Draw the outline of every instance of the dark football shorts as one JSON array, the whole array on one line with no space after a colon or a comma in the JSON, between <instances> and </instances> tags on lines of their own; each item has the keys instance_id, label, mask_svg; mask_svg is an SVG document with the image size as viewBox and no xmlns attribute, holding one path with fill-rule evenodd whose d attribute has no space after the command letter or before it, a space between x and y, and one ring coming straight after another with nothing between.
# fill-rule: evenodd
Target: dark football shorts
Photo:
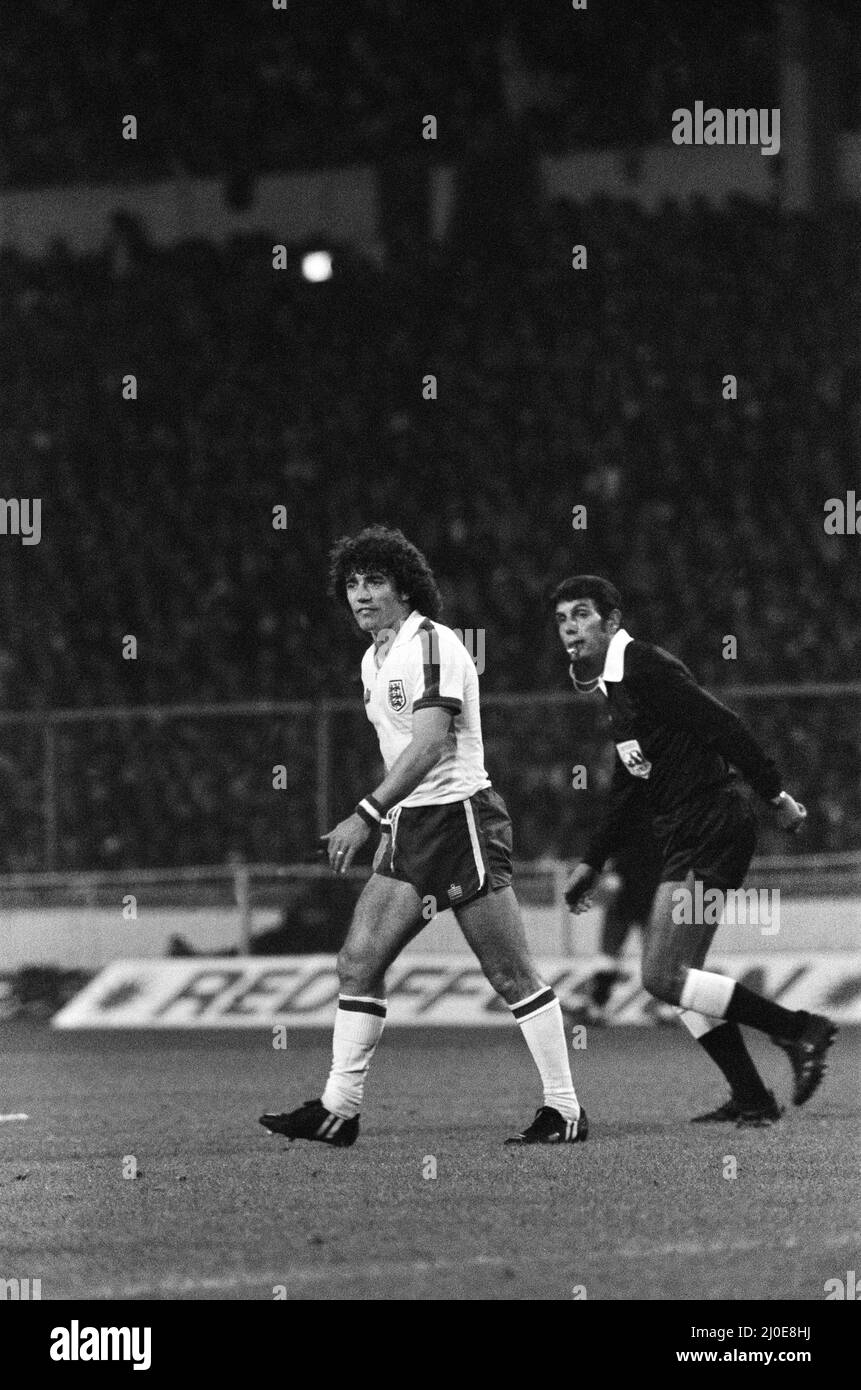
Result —
<instances>
[{"instance_id":1,"label":"dark football shorts","mask_svg":"<svg viewBox=\"0 0 861 1390\"><path fill-rule=\"evenodd\" d=\"M651 831L650 825L639 825L613 856L613 867L620 881L619 891L613 903L614 916L628 923L645 923L648 919L653 901L663 869L663 854Z\"/></svg>"},{"instance_id":2,"label":"dark football shorts","mask_svg":"<svg viewBox=\"0 0 861 1390\"><path fill-rule=\"evenodd\" d=\"M504 800L491 788L485 788L464 801L403 808L396 812L387 848L375 873L411 884L421 898L434 897L437 911L458 907L483 894L510 885L512 876L512 825Z\"/></svg>"},{"instance_id":3,"label":"dark football shorts","mask_svg":"<svg viewBox=\"0 0 861 1390\"><path fill-rule=\"evenodd\" d=\"M661 877L662 865L645 873L641 867L635 875L627 864L625 874L621 870L620 866L617 862L614 867L621 881L619 891L613 904L616 915L626 922L643 924L648 920L656 891Z\"/></svg>"},{"instance_id":4,"label":"dark football shorts","mask_svg":"<svg viewBox=\"0 0 861 1390\"><path fill-rule=\"evenodd\" d=\"M724 890L740 887L745 879L756 845L756 818L746 800L737 790L727 789L718 793L713 800L691 806L687 816L675 823L663 841L664 859L660 881L683 881L691 871L697 879Z\"/></svg>"}]
</instances>

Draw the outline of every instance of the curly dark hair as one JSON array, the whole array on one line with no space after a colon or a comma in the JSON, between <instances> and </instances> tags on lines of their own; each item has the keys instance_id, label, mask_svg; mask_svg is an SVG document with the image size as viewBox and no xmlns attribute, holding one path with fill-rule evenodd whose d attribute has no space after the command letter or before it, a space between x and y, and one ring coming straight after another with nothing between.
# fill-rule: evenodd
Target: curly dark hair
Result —
<instances>
[{"instance_id":1,"label":"curly dark hair","mask_svg":"<svg viewBox=\"0 0 861 1390\"><path fill-rule=\"evenodd\" d=\"M426 558L399 530L381 525L371 525L352 537L344 536L337 541L330 552L329 594L346 604L346 582L351 574L378 571L391 578L395 587L406 594L411 607L432 619L438 618L442 610L442 599L434 577Z\"/></svg>"}]
</instances>

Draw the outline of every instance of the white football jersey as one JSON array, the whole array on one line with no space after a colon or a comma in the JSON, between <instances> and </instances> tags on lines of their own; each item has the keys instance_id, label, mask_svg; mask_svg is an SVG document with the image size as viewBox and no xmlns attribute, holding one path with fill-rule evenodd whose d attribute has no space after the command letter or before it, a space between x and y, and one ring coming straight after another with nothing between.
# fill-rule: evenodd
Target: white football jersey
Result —
<instances>
[{"instance_id":1,"label":"white football jersey","mask_svg":"<svg viewBox=\"0 0 861 1390\"><path fill-rule=\"evenodd\" d=\"M455 743L400 805L415 806L462 801L491 784L484 767L483 744L480 721L478 676L470 653L452 630L412 610L388 646L380 668L375 665L375 647L371 644L361 663L366 712L376 731L387 772L412 739L413 710L442 706L452 713Z\"/></svg>"}]
</instances>

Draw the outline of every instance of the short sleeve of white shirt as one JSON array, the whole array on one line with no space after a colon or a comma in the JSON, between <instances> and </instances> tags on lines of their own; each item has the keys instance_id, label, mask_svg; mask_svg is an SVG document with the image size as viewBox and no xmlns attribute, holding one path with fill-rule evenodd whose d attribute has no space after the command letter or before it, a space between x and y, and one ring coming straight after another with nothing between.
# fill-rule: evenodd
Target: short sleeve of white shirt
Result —
<instances>
[{"instance_id":1,"label":"short sleeve of white shirt","mask_svg":"<svg viewBox=\"0 0 861 1390\"><path fill-rule=\"evenodd\" d=\"M415 672L412 711L435 707L445 708L454 715L460 714L463 707L467 664L471 659L464 646L450 629L436 626L427 619L419 629L417 646L421 654L421 667Z\"/></svg>"}]
</instances>

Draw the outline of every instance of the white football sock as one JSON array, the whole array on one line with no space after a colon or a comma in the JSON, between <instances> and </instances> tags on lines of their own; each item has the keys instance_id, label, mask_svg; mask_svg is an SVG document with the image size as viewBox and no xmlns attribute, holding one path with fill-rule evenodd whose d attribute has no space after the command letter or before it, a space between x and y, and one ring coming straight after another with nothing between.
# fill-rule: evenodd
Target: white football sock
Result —
<instances>
[{"instance_id":1,"label":"white football sock","mask_svg":"<svg viewBox=\"0 0 861 1390\"><path fill-rule=\"evenodd\" d=\"M712 972L687 968L679 1002L683 1009L693 1011L711 1018L724 1019L737 982L732 978Z\"/></svg>"},{"instance_id":2,"label":"white football sock","mask_svg":"<svg viewBox=\"0 0 861 1390\"><path fill-rule=\"evenodd\" d=\"M386 1012L386 1000L340 995L334 1027L332 1066L321 1100L327 1110L346 1119L356 1116L360 1112L365 1082L373 1055L384 1028Z\"/></svg>"},{"instance_id":3,"label":"white football sock","mask_svg":"<svg viewBox=\"0 0 861 1390\"><path fill-rule=\"evenodd\" d=\"M710 1018L694 1011L678 1008L674 1011L678 1014L681 1023L697 1041L705 1035L723 1025L725 1020L718 1018Z\"/></svg>"},{"instance_id":4,"label":"white football sock","mask_svg":"<svg viewBox=\"0 0 861 1390\"><path fill-rule=\"evenodd\" d=\"M540 1074L544 1091L543 1102L559 1112L565 1120L577 1120L580 1114L580 1107L573 1085L568 1058L564 1024L558 999L551 988L544 986L540 990L515 1004L509 1006L519 1025Z\"/></svg>"}]
</instances>

